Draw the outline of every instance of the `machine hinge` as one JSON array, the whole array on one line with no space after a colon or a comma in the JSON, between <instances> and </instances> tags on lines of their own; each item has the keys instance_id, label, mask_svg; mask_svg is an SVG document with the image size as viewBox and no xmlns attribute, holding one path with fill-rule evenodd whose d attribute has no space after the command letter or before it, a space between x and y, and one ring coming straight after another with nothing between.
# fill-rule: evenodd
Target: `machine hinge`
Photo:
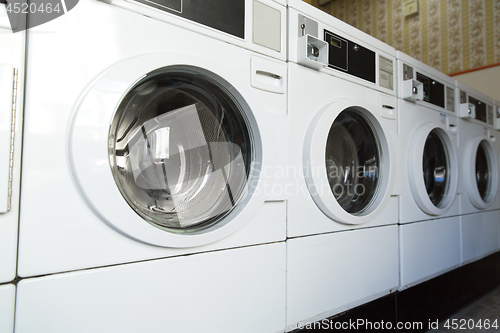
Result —
<instances>
[{"instance_id":1,"label":"machine hinge","mask_svg":"<svg viewBox=\"0 0 500 333\"><path fill-rule=\"evenodd\" d=\"M11 130L10 145L9 168L8 194L7 211L10 211L11 207L12 186L13 176L14 152L15 127L16 115L17 106L18 86L18 69L14 68L13 96L12 105Z\"/></svg>"}]
</instances>

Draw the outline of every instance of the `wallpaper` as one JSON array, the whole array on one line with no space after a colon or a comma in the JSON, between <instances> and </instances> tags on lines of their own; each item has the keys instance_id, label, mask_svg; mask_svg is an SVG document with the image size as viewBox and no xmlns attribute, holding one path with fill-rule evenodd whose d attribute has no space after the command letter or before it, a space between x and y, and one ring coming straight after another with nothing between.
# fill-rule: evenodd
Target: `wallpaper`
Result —
<instances>
[{"instance_id":1,"label":"wallpaper","mask_svg":"<svg viewBox=\"0 0 500 333\"><path fill-rule=\"evenodd\" d=\"M403 16L404 0L334 0L325 6L319 8L340 19L441 71L450 74L485 66L500 63L500 0L418 0L418 14L406 17ZM311 1L314 5L317 1Z\"/></svg>"}]
</instances>

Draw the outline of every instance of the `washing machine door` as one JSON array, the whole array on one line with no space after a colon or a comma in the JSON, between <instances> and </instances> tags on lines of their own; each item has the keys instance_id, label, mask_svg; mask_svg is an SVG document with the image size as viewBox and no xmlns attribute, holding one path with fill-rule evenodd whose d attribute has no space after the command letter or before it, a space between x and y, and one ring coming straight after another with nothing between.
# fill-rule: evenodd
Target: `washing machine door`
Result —
<instances>
[{"instance_id":1,"label":"washing machine door","mask_svg":"<svg viewBox=\"0 0 500 333\"><path fill-rule=\"evenodd\" d=\"M497 194L498 182L498 166L497 157L494 148L488 139L488 136L480 135L474 137L468 142L465 150L464 169L466 189L471 203L478 209L485 209L494 201Z\"/></svg>"},{"instance_id":2,"label":"washing machine door","mask_svg":"<svg viewBox=\"0 0 500 333\"><path fill-rule=\"evenodd\" d=\"M251 98L251 91L231 73L205 60L183 55L153 54L127 60L116 65L95 80L76 107L69 133L68 156L76 185L88 204L101 219L116 230L130 237L150 244L172 247L189 247L203 245L223 238L240 228L254 216L266 199L265 191L272 183L272 171L263 172L264 168L275 165L273 161L272 130L265 116L257 102Z\"/></svg>"},{"instance_id":3,"label":"washing machine door","mask_svg":"<svg viewBox=\"0 0 500 333\"><path fill-rule=\"evenodd\" d=\"M304 150L304 174L309 192L317 205L325 215L336 221L347 224L360 224L368 222L381 212L391 194L394 179L393 160L393 148L375 114L378 110L376 106L362 101L345 99L333 102L320 111L308 130Z\"/></svg>"},{"instance_id":4,"label":"washing machine door","mask_svg":"<svg viewBox=\"0 0 500 333\"><path fill-rule=\"evenodd\" d=\"M414 133L410 143L410 150L408 153L408 172L410 187L414 198L419 208L429 215L443 215L451 206L456 196L458 184L458 159L454 143L445 129L429 122L420 125Z\"/></svg>"}]
</instances>

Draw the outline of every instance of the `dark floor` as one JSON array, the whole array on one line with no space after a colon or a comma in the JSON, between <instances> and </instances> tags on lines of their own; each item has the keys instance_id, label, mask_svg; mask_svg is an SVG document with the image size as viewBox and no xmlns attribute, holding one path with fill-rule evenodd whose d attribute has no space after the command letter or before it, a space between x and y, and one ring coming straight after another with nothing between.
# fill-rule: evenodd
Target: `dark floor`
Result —
<instances>
[{"instance_id":1,"label":"dark floor","mask_svg":"<svg viewBox=\"0 0 500 333\"><path fill-rule=\"evenodd\" d=\"M500 287L499 287L483 297L445 320L439 323L439 328L427 331L427 333L431 332L435 333L444 332L466 332L470 333L481 332L500 332Z\"/></svg>"}]
</instances>

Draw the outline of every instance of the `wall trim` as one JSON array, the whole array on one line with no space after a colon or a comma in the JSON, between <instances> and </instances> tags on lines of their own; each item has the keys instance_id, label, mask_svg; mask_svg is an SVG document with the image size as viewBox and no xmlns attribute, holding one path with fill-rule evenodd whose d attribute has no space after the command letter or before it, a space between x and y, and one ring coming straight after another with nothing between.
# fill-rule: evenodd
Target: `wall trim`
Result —
<instances>
[{"instance_id":1,"label":"wall trim","mask_svg":"<svg viewBox=\"0 0 500 333\"><path fill-rule=\"evenodd\" d=\"M451 74L447 74L452 77L455 76L468 73L473 72L490 68L498 66L500 66L500 63L497 63L488 65L480 67L479 67L472 69L470 69L458 72Z\"/></svg>"}]
</instances>

